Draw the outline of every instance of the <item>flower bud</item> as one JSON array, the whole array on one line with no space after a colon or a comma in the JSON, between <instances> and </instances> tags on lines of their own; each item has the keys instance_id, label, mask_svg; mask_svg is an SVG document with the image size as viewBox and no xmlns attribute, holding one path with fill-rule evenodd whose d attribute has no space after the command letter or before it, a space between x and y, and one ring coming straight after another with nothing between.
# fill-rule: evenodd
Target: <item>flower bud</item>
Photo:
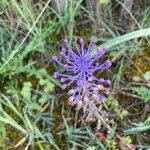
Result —
<instances>
[{"instance_id":1,"label":"flower bud","mask_svg":"<svg viewBox=\"0 0 150 150\"><path fill-rule=\"evenodd\" d=\"M106 68L103 69L108 69L111 65L111 64L110 60L106 60L104 63L104 67Z\"/></svg>"},{"instance_id":2,"label":"flower bud","mask_svg":"<svg viewBox=\"0 0 150 150\"><path fill-rule=\"evenodd\" d=\"M81 82L79 79L76 84L78 86L80 86Z\"/></svg>"},{"instance_id":3,"label":"flower bud","mask_svg":"<svg viewBox=\"0 0 150 150\"><path fill-rule=\"evenodd\" d=\"M57 78L59 76L59 72L55 72L53 76L55 77L53 78Z\"/></svg>"},{"instance_id":4,"label":"flower bud","mask_svg":"<svg viewBox=\"0 0 150 150\"><path fill-rule=\"evenodd\" d=\"M64 39L64 43L67 44L68 44L68 40L66 39Z\"/></svg>"},{"instance_id":5,"label":"flower bud","mask_svg":"<svg viewBox=\"0 0 150 150\"><path fill-rule=\"evenodd\" d=\"M62 89L64 89L68 86L65 84L64 84L62 85Z\"/></svg>"},{"instance_id":6,"label":"flower bud","mask_svg":"<svg viewBox=\"0 0 150 150\"><path fill-rule=\"evenodd\" d=\"M111 82L111 81L107 79L107 80L104 81L105 84L110 84Z\"/></svg>"},{"instance_id":7,"label":"flower bud","mask_svg":"<svg viewBox=\"0 0 150 150\"><path fill-rule=\"evenodd\" d=\"M99 66L99 63L96 63L96 66Z\"/></svg>"},{"instance_id":8,"label":"flower bud","mask_svg":"<svg viewBox=\"0 0 150 150\"><path fill-rule=\"evenodd\" d=\"M94 87L93 90L94 92L98 92L98 87Z\"/></svg>"},{"instance_id":9,"label":"flower bud","mask_svg":"<svg viewBox=\"0 0 150 150\"><path fill-rule=\"evenodd\" d=\"M106 88L102 85L99 84L97 87L99 90L104 91Z\"/></svg>"},{"instance_id":10,"label":"flower bud","mask_svg":"<svg viewBox=\"0 0 150 150\"><path fill-rule=\"evenodd\" d=\"M72 89L68 91L68 95L72 95L75 91L76 90Z\"/></svg>"},{"instance_id":11,"label":"flower bud","mask_svg":"<svg viewBox=\"0 0 150 150\"><path fill-rule=\"evenodd\" d=\"M85 113L88 105L89 105L89 98L86 96L84 96L83 101L83 113Z\"/></svg>"},{"instance_id":12,"label":"flower bud","mask_svg":"<svg viewBox=\"0 0 150 150\"><path fill-rule=\"evenodd\" d=\"M84 95L83 102L84 105L88 105L89 101L89 99L86 95L85 97Z\"/></svg>"},{"instance_id":13,"label":"flower bud","mask_svg":"<svg viewBox=\"0 0 150 150\"><path fill-rule=\"evenodd\" d=\"M106 88L105 94L108 95L110 94L110 89L108 88Z\"/></svg>"},{"instance_id":14,"label":"flower bud","mask_svg":"<svg viewBox=\"0 0 150 150\"><path fill-rule=\"evenodd\" d=\"M55 55L52 57L54 61L58 60L58 57Z\"/></svg>"},{"instance_id":15,"label":"flower bud","mask_svg":"<svg viewBox=\"0 0 150 150\"><path fill-rule=\"evenodd\" d=\"M65 69L69 66L66 64L63 65L64 69Z\"/></svg>"},{"instance_id":16,"label":"flower bud","mask_svg":"<svg viewBox=\"0 0 150 150\"><path fill-rule=\"evenodd\" d=\"M65 50L66 52L65 48L62 48L61 53L62 56L65 55Z\"/></svg>"},{"instance_id":17,"label":"flower bud","mask_svg":"<svg viewBox=\"0 0 150 150\"><path fill-rule=\"evenodd\" d=\"M76 110L77 110L81 109L83 104L82 101L83 100L79 100L77 103L77 105Z\"/></svg>"},{"instance_id":18,"label":"flower bud","mask_svg":"<svg viewBox=\"0 0 150 150\"><path fill-rule=\"evenodd\" d=\"M99 102L99 96L95 94L93 94L93 99L97 102Z\"/></svg>"},{"instance_id":19,"label":"flower bud","mask_svg":"<svg viewBox=\"0 0 150 150\"><path fill-rule=\"evenodd\" d=\"M104 48L97 48L97 50L98 54L104 55L103 54L106 52L102 49Z\"/></svg>"},{"instance_id":20,"label":"flower bud","mask_svg":"<svg viewBox=\"0 0 150 150\"><path fill-rule=\"evenodd\" d=\"M106 98L102 95L100 95L99 98L99 100L103 103L105 99Z\"/></svg>"},{"instance_id":21,"label":"flower bud","mask_svg":"<svg viewBox=\"0 0 150 150\"><path fill-rule=\"evenodd\" d=\"M72 105L74 100L74 97L72 95L70 98L69 96L68 103L70 105Z\"/></svg>"},{"instance_id":22,"label":"flower bud","mask_svg":"<svg viewBox=\"0 0 150 150\"><path fill-rule=\"evenodd\" d=\"M94 80L90 77L88 77L88 81L92 81Z\"/></svg>"},{"instance_id":23,"label":"flower bud","mask_svg":"<svg viewBox=\"0 0 150 150\"><path fill-rule=\"evenodd\" d=\"M74 37L74 41L77 42L78 38L76 37Z\"/></svg>"},{"instance_id":24,"label":"flower bud","mask_svg":"<svg viewBox=\"0 0 150 150\"><path fill-rule=\"evenodd\" d=\"M61 78L60 80L62 83L66 81L66 78Z\"/></svg>"},{"instance_id":25,"label":"flower bud","mask_svg":"<svg viewBox=\"0 0 150 150\"><path fill-rule=\"evenodd\" d=\"M84 44L84 40L82 39L79 40L80 44Z\"/></svg>"},{"instance_id":26,"label":"flower bud","mask_svg":"<svg viewBox=\"0 0 150 150\"><path fill-rule=\"evenodd\" d=\"M94 39L91 39L90 41L90 45L94 45L95 44Z\"/></svg>"},{"instance_id":27,"label":"flower bud","mask_svg":"<svg viewBox=\"0 0 150 150\"><path fill-rule=\"evenodd\" d=\"M66 50L67 49L63 48L62 47L61 52L64 52L64 54Z\"/></svg>"},{"instance_id":28,"label":"flower bud","mask_svg":"<svg viewBox=\"0 0 150 150\"><path fill-rule=\"evenodd\" d=\"M98 95L94 94L93 97L94 101L100 104L103 102L104 102L104 96L100 95Z\"/></svg>"},{"instance_id":29,"label":"flower bud","mask_svg":"<svg viewBox=\"0 0 150 150\"><path fill-rule=\"evenodd\" d=\"M98 80L102 83L105 81L104 78L101 78Z\"/></svg>"}]
</instances>

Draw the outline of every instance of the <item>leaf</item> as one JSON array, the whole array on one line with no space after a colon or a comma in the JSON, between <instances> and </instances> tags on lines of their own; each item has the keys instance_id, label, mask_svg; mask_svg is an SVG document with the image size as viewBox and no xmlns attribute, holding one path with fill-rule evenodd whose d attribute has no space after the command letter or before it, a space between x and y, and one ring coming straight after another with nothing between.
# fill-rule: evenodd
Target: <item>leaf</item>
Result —
<instances>
[{"instance_id":1,"label":"leaf","mask_svg":"<svg viewBox=\"0 0 150 150\"><path fill-rule=\"evenodd\" d=\"M109 0L100 0L98 1L102 4L107 4L111 1Z\"/></svg>"},{"instance_id":2,"label":"leaf","mask_svg":"<svg viewBox=\"0 0 150 150\"><path fill-rule=\"evenodd\" d=\"M49 82L45 85L44 90L44 92L49 93L47 92L52 92L54 88L54 84L50 82Z\"/></svg>"},{"instance_id":3,"label":"leaf","mask_svg":"<svg viewBox=\"0 0 150 150\"><path fill-rule=\"evenodd\" d=\"M145 102L146 102L150 101L150 94L149 89L143 86L139 87L131 87L131 90L137 93L137 95L141 97L144 101Z\"/></svg>"},{"instance_id":4,"label":"leaf","mask_svg":"<svg viewBox=\"0 0 150 150\"><path fill-rule=\"evenodd\" d=\"M133 79L135 81L140 81L140 77L138 76L133 76L132 80Z\"/></svg>"},{"instance_id":5,"label":"leaf","mask_svg":"<svg viewBox=\"0 0 150 150\"><path fill-rule=\"evenodd\" d=\"M126 130L123 132L126 134L136 134L136 133L145 131L150 130L150 125L146 125L142 124L144 125L140 126Z\"/></svg>"},{"instance_id":6,"label":"leaf","mask_svg":"<svg viewBox=\"0 0 150 150\"><path fill-rule=\"evenodd\" d=\"M40 77L39 85L45 85L45 80L41 78Z\"/></svg>"},{"instance_id":7,"label":"leaf","mask_svg":"<svg viewBox=\"0 0 150 150\"><path fill-rule=\"evenodd\" d=\"M43 86L44 86L44 92L47 93L52 92L54 88L54 84L48 79L47 80L41 79L40 78L39 84Z\"/></svg>"},{"instance_id":8,"label":"leaf","mask_svg":"<svg viewBox=\"0 0 150 150\"><path fill-rule=\"evenodd\" d=\"M24 111L24 117L26 124L31 131L35 130L34 129L32 124L31 121L27 115L26 111L25 113Z\"/></svg>"},{"instance_id":9,"label":"leaf","mask_svg":"<svg viewBox=\"0 0 150 150\"><path fill-rule=\"evenodd\" d=\"M47 100L48 99L47 96L43 94L41 98L39 98L39 103L43 105Z\"/></svg>"},{"instance_id":10,"label":"leaf","mask_svg":"<svg viewBox=\"0 0 150 150\"><path fill-rule=\"evenodd\" d=\"M13 104L10 99L9 100L7 96L6 98L6 96L2 94L2 98L3 96L4 100L2 100L2 104L3 103L14 111L16 115L18 115L22 120L22 115L21 114ZM4 99L6 101L6 102L5 104Z\"/></svg>"},{"instance_id":11,"label":"leaf","mask_svg":"<svg viewBox=\"0 0 150 150\"><path fill-rule=\"evenodd\" d=\"M23 87L21 91L21 93L24 99L29 100L31 96L31 88L32 84L29 82L25 82L23 85Z\"/></svg>"},{"instance_id":12,"label":"leaf","mask_svg":"<svg viewBox=\"0 0 150 150\"><path fill-rule=\"evenodd\" d=\"M42 107L36 102L26 101L26 105L30 108L34 110L34 109L37 110L41 111L42 109Z\"/></svg>"},{"instance_id":13,"label":"leaf","mask_svg":"<svg viewBox=\"0 0 150 150\"><path fill-rule=\"evenodd\" d=\"M150 80L150 71L146 71L148 72L145 72L144 77L145 80Z\"/></svg>"},{"instance_id":14,"label":"leaf","mask_svg":"<svg viewBox=\"0 0 150 150\"><path fill-rule=\"evenodd\" d=\"M109 40L105 43L100 46L101 47L111 48L112 47L127 41L141 37L145 37L150 35L150 28L144 28L146 29L142 29L135 31L129 33L118 37L113 39Z\"/></svg>"},{"instance_id":15,"label":"leaf","mask_svg":"<svg viewBox=\"0 0 150 150\"><path fill-rule=\"evenodd\" d=\"M21 128L23 127L19 125L12 117L7 114L8 113L3 112L5 116L5 117L0 116L0 121L6 124L10 124L11 125L15 128L19 130L24 134L26 134L26 130L23 128Z\"/></svg>"}]
</instances>

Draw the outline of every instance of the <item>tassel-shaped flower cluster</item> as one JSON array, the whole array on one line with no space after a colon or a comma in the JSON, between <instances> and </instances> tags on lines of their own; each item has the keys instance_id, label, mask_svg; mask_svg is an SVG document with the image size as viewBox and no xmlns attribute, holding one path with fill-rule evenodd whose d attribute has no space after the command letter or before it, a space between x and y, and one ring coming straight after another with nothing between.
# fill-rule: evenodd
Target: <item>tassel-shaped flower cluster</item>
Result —
<instances>
[{"instance_id":1,"label":"tassel-shaped flower cluster","mask_svg":"<svg viewBox=\"0 0 150 150\"><path fill-rule=\"evenodd\" d=\"M69 85L74 83L74 84L71 89L68 93L69 97L69 104L72 105L77 105L76 109L78 110L82 108L83 108L84 113L85 112L91 100L92 100L97 103L101 103L103 102L105 97L109 92L109 88L105 88L110 84L110 80L102 78L97 79L94 75L97 71L102 70L106 70L111 66L111 62L109 60L105 60L103 64L99 64L99 60L104 54L106 50L105 48L97 48L95 53L93 54L94 43L95 42L91 41L87 49L85 48L85 44L83 39L74 38L74 45L76 46L72 47L70 46L67 39L64 40L65 46L65 48L62 48L61 53L65 63L61 63L56 55L54 57L53 55L53 60L58 64L62 66L65 70L66 74L65 73L63 74L59 72L55 72L54 75L55 78L59 78L61 83L62 83L62 88L64 89L69 86Z\"/></svg>"}]
</instances>

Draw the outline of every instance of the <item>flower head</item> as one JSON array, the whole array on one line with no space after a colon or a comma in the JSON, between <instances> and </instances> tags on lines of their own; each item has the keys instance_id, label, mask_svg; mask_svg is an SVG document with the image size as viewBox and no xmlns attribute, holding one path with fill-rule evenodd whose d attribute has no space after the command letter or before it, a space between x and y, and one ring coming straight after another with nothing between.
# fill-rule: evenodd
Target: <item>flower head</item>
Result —
<instances>
[{"instance_id":1,"label":"flower head","mask_svg":"<svg viewBox=\"0 0 150 150\"><path fill-rule=\"evenodd\" d=\"M88 48L86 50L84 41L85 40L76 38L74 39L75 47L71 47L69 44L67 39L63 40L66 46L66 48L62 48L61 53L61 54L65 61L64 62L66 63L62 63L59 61L57 56L53 56L53 60L58 64L62 66L68 73L66 74L62 74L58 72L55 72L54 75L55 78L60 78L60 82L62 83L62 88L64 89L70 85L70 84L75 83L74 87L70 91L69 89L68 95L70 95L69 100L69 104L72 105L77 105L76 109L80 109L81 107L85 111L88 105L90 100L93 100L100 103L104 101L104 95L109 93L109 89L104 86L110 84L110 80L102 78L99 79L94 76L94 73L100 70L106 70L111 66L111 62L108 60L104 61L104 63L99 65L98 60L105 54L106 48L97 48L97 49L94 55L92 55L92 52L94 47L94 43L95 42L91 41Z\"/></svg>"}]
</instances>

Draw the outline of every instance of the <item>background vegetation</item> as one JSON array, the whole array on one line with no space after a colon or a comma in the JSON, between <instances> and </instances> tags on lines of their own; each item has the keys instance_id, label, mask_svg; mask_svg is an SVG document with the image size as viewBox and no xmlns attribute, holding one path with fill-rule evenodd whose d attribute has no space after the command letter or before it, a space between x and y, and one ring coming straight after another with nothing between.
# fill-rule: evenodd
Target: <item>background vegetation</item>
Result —
<instances>
[{"instance_id":1,"label":"background vegetation","mask_svg":"<svg viewBox=\"0 0 150 150\"><path fill-rule=\"evenodd\" d=\"M1 0L0 3L0 96L0 149L41 150L76 150L80 149L95 150L118 150L126 150L138 148L143 150L145 148L146 150L150 149L150 58L150 27L150 4L149 0L139 0L135 1L131 0L92 0L51 0ZM96 76L105 76L112 80L111 86L112 92L103 105L96 107L93 106L90 111L95 111L94 115L83 114L82 111L74 111L76 110L67 104L67 91L61 90L59 81L53 78L53 74L55 70L62 70L52 62L52 58L53 54L59 54L61 47L63 47L63 39L68 38L71 43L74 36L83 37L88 43L90 39L94 39L98 48L104 46L108 48L106 57L110 59L113 63L111 69L106 72L99 72Z\"/></svg>"}]
</instances>

